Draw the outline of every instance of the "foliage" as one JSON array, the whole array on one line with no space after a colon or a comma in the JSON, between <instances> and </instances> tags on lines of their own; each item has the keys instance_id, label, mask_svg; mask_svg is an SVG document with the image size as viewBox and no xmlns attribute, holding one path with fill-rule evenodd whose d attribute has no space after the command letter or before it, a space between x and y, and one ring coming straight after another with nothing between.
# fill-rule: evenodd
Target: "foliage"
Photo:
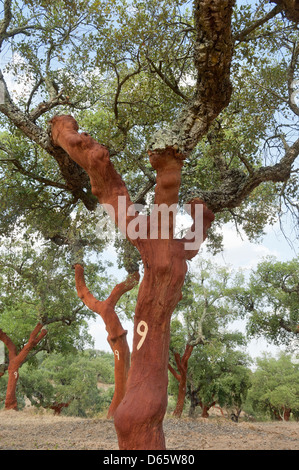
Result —
<instances>
[{"instance_id":1,"label":"foliage","mask_svg":"<svg viewBox=\"0 0 299 470\"><path fill-rule=\"evenodd\" d=\"M248 316L247 328L249 336L263 336L275 344L280 345L285 345L290 349L296 349L296 345L299 331L298 327L299 323L299 262L298 258L288 261L282 262L273 257L268 257L259 263L256 269L251 272L249 280L236 294L236 298L239 305Z\"/></svg>"},{"instance_id":2,"label":"foliage","mask_svg":"<svg viewBox=\"0 0 299 470\"><path fill-rule=\"evenodd\" d=\"M56 403L68 403L68 407L62 409L63 414L71 416L83 416L81 417L93 416L107 409L112 399L113 391L113 355L99 351L93 350L86 350L72 354L52 353L48 355L41 353L37 356L38 364L34 366L26 364L21 370L18 388L18 398L21 403L25 396L33 406L40 407L49 408ZM98 382L112 384L107 390L102 390L98 388Z\"/></svg>"},{"instance_id":3,"label":"foliage","mask_svg":"<svg viewBox=\"0 0 299 470\"><path fill-rule=\"evenodd\" d=\"M183 290L183 296L175 311L171 324L171 349L182 354L187 343L195 345L207 341L211 341L215 338L219 337L228 324L238 317L239 313L231 301L231 287L237 282L232 270L230 267L217 265L209 260L200 259L192 270L188 274Z\"/></svg>"},{"instance_id":4,"label":"foliage","mask_svg":"<svg viewBox=\"0 0 299 470\"><path fill-rule=\"evenodd\" d=\"M291 355L281 352L277 359L266 354L262 357L257 359L257 367L252 377L252 386L248 395L248 402L252 407L254 411L257 415L283 419L285 411L290 409L296 419L299 413L299 372L298 361L291 357Z\"/></svg>"},{"instance_id":5,"label":"foliage","mask_svg":"<svg viewBox=\"0 0 299 470\"><path fill-rule=\"evenodd\" d=\"M189 361L188 382L188 395L195 397L197 405L201 403L201 406L210 406L214 401L222 407L228 407L232 409L240 409L245 401L247 393L251 383L250 378L251 374L249 367L251 359L246 355L233 347L240 342L240 335L227 334L223 336L222 342L216 341L196 348Z\"/></svg>"},{"instance_id":6,"label":"foliage","mask_svg":"<svg viewBox=\"0 0 299 470\"><path fill-rule=\"evenodd\" d=\"M94 316L82 303L76 294L73 270L69 262L69 255L63 247L58 247L37 237L35 240L25 232L19 231L14 239L9 240L2 238L0 283L1 287L0 298L0 327L11 339L18 349L24 346L37 323L42 322L48 332L36 350L32 351L31 355L35 355L40 348L48 351L70 351L74 349L81 348L92 341L88 331L87 319ZM86 275L92 287L99 279L95 267L90 265ZM97 283L98 292L101 292L101 283Z\"/></svg>"},{"instance_id":7,"label":"foliage","mask_svg":"<svg viewBox=\"0 0 299 470\"><path fill-rule=\"evenodd\" d=\"M171 351L183 354L186 344L194 344L194 348L188 363L187 384L189 398L194 394L198 402L208 405L215 401L222 405L233 407L241 406L245 399L250 382L250 374L248 368L249 360L244 354L234 350L235 347L244 345L244 337L239 333L230 333L228 329L230 322L238 318L240 311L236 309L231 301L231 289L238 280L229 268L217 266L209 261L201 259L194 272L190 273L184 288L183 300L179 303L171 323L171 340L170 347ZM170 390L173 394L178 386L171 376L170 381ZM173 362L172 356L169 362Z\"/></svg>"}]
</instances>

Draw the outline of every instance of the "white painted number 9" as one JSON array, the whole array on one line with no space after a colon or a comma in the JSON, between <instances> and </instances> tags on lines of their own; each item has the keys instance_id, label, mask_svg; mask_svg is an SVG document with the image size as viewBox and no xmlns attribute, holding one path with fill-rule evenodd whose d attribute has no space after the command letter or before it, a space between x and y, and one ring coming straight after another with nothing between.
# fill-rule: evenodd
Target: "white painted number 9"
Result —
<instances>
[{"instance_id":1,"label":"white painted number 9","mask_svg":"<svg viewBox=\"0 0 299 470\"><path fill-rule=\"evenodd\" d=\"M147 335L148 331L148 326L146 322L141 320L137 326L137 332L141 337L141 338L137 346L137 350L139 350L143 344ZM143 327L142 331L141 328L141 327Z\"/></svg>"}]
</instances>

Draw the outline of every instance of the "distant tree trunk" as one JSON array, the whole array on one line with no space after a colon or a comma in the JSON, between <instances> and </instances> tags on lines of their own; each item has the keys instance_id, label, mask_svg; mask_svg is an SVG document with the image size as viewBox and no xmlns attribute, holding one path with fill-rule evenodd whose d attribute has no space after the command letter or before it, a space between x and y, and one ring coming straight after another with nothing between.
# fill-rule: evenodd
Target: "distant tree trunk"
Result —
<instances>
[{"instance_id":1,"label":"distant tree trunk","mask_svg":"<svg viewBox=\"0 0 299 470\"><path fill-rule=\"evenodd\" d=\"M189 384L188 387L188 396L190 400L190 405L189 412L188 414L190 418L193 418L195 415L195 410L196 408L199 404L199 400L197 396L199 389L193 389L192 385Z\"/></svg>"},{"instance_id":2,"label":"distant tree trunk","mask_svg":"<svg viewBox=\"0 0 299 470\"><path fill-rule=\"evenodd\" d=\"M282 417L281 417L279 412L276 408L271 406L271 405L270 403L269 408L272 419L274 419L278 421L282 421Z\"/></svg>"},{"instance_id":3,"label":"distant tree trunk","mask_svg":"<svg viewBox=\"0 0 299 470\"><path fill-rule=\"evenodd\" d=\"M215 405L214 404L214 408L219 410L222 416L225 417L225 415L221 406Z\"/></svg>"},{"instance_id":4,"label":"distant tree trunk","mask_svg":"<svg viewBox=\"0 0 299 470\"><path fill-rule=\"evenodd\" d=\"M114 354L114 365L115 389L113 398L109 408L107 418L113 417L116 409L123 398L126 390L126 385L130 363L130 352L127 340L127 331L123 329L119 319L115 311L116 304L123 294L131 289L138 284L139 278L139 272L130 273L126 280L116 285L107 299L102 302L96 299L86 286L84 276L84 267L79 264L74 264L76 285L78 295L89 309L100 315L104 322L108 335L108 342Z\"/></svg>"},{"instance_id":5,"label":"distant tree trunk","mask_svg":"<svg viewBox=\"0 0 299 470\"><path fill-rule=\"evenodd\" d=\"M177 417L181 417L183 410L186 395L187 377L188 361L190 357L194 347L187 343L182 359L178 353L175 353L174 355L176 363L179 373L176 372L170 364L168 366L169 370L178 381L179 383L179 388L177 401L175 411L174 409L173 415Z\"/></svg>"},{"instance_id":6,"label":"distant tree trunk","mask_svg":"<svg viewBox=\"0 0 299 470\"><path fill-rule=\"evenodd\" d=\"M71 401L64 403L55 403L51 405L48 406L48 408L52 409L54 411L54 415L60 415L63 408L67 408L70 405Z\"/></svg>"},{"instance_id":7,"label":"distant tree trunk","mask_svg":"<svg viewBox=\"0 0 299 470\"><path fill-rule=\"evenodd\" d=\"M284 421L289 421L291 412L291 409L289 408L285 408L283 416Z\"/></svg>"},{"instance_id":8,"label":"distant tree trunk","mask_svg":"<svg viewBox=\"0 0 299 470\"><path fill-rule=\"evenodd\" d=\"M8 410L12 409L17 411L18 407L16 395L16 389L19 376L19 369L26 359L29 353L41 340L47 333L47 330L44 329L42 323L38 323L30 335L28 343L23 347L19 353L17 352L17 348L7 334L0 329L0 340L2 340L8 349L9 353L8 378L8 382L5 403L5 409Z\"/></svg>"},{"instance_id":9,"label":"distant tree trunk","mask_svg":"<svg viewBox=\"0 0 299 470\"><path fill-rule=\"evenodd\" d=\"M203 418L207 418L209 417L209 413L208 412L212 406L213 407L216 403L217 402L213 402L210 404L206 404L200 401L199 404L202 409L201 417Z\"/></svg>"}]
</instances>

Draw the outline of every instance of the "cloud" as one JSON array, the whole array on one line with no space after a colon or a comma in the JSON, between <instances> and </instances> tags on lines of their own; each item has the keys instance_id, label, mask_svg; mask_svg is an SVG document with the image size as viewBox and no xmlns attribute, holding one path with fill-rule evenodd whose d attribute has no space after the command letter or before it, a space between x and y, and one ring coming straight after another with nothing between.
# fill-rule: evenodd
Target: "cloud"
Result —
<instances>
[{"instance_id":1,"label":"cloud","mask_svg":"<svg viewBox=\"0 0 299 470\"><path fill-rule=\"evenodd\" d=\"M273 256L277 258L284 259L293 257L294 254L283 237L276 238L272 227L268 227L264 239L259 243L250 242L248 238L244 232L240 231L240 234L238 234L232 224L227 224L222 227L224 251L214 256L211 255L207 250L205 244L203 246L201 250L201 257L212 259L218 264L222 264L231 265L236 268L255 268L258 263L266 256Z\"/></svg>"},{"instance_id":2,"label":"cloud","mask_svg":"<svg viewBox=\"0 0 299 470\"><path fill-rule=\"evenodd\" d=\"M26 63L24 59L18 53L14 53L8 68L3 71L3 75L9 92L13 99L16 101L19 99L28 99L29 97L35 82L32 74L26 70ZM18 70L17 76L13 69L15 66Z\"/></svg>"}]
</instances>

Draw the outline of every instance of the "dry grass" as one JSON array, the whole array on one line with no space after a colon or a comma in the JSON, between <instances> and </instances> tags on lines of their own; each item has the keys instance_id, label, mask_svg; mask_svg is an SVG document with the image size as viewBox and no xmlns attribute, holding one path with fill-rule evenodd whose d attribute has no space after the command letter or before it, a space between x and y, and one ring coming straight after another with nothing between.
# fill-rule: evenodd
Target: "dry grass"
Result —
<instances>
[{"instance_id":1,"label":"dry grass","mask_svg":"<svg viewBox=\"0 0 299 470\"><path fill-rule=\"evenodd\" d=\"M0 450L117 450L118 446L113 421L101 416L93 419L59 416L54 416L50 410L39 412L24 409L24 411L0 411ZM217 417L206 419L199 418L195 419L182 418L184 419L165 418L164 424L167 446L169 450L177 449L184 450L297 450L299 446L299 423L289 422L250 423L246 422L234 423L226 419Z\"/></svg>"}]
</instances>

